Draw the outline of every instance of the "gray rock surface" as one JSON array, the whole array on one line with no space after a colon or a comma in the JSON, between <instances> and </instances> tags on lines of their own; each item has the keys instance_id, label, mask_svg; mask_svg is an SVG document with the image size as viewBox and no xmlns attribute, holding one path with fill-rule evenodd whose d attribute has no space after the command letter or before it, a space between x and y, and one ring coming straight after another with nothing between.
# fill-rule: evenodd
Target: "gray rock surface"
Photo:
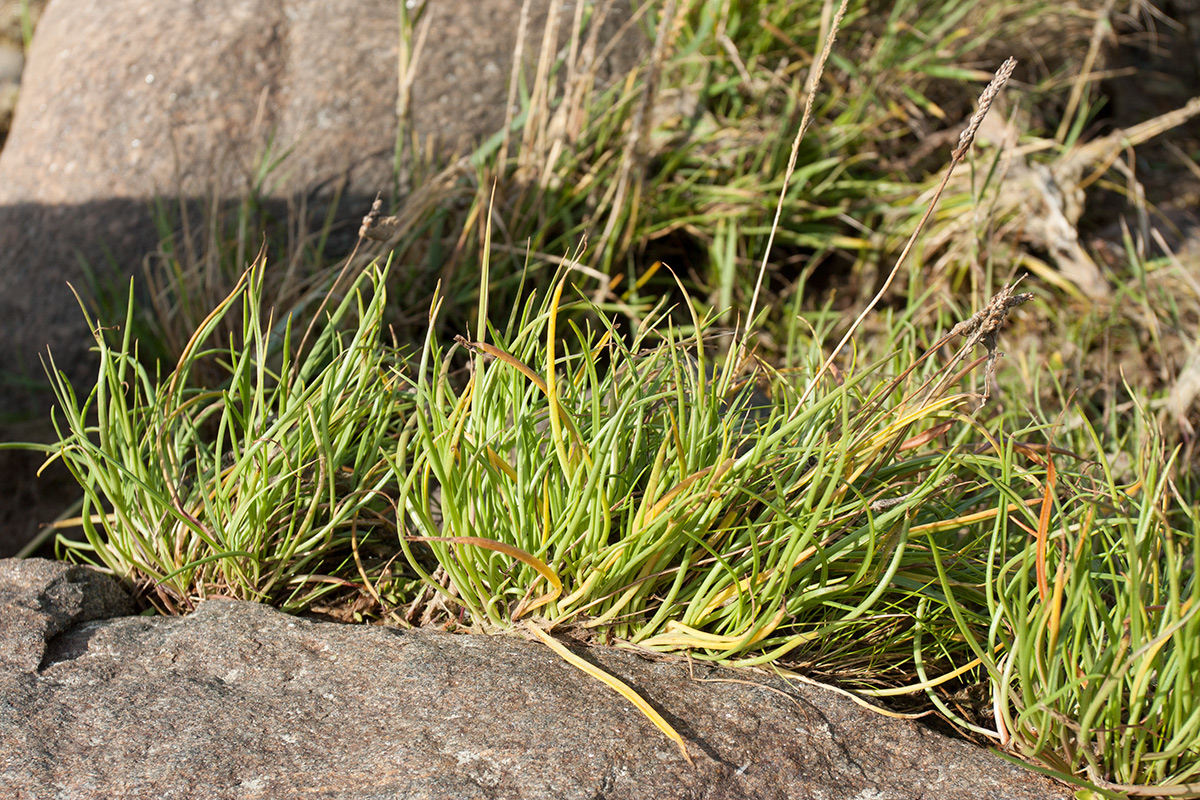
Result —
<instances>
[{"instance_id":1,"label":"gray rock surface","mask_svg":"<svg viewBox=\"0 0 1200 800\"><path fill-rule=\"evenodd\" d=\"M0 796L27 798L655 798L1065 798L1064 789L963 742L953 741L913 723L879 717L834 694L753 674L688 666L602 648L575 651L630 684L680 730L696 763L693 769L651 723L619 697L536 642L377 627L353 627L294 618L250 602L210 600L188 618L132 617L82 622L113 597L101 578L69 582L82 596L63 602L63 579L73 568L34 562L7 562L0 569L0 591L11 610L41 607L54 624L20 614L0 638L2 658L17 667L0 674ZM52 636L40 657L13 631L24 624Z\"/></svg>"},{"instance_id":2,"label":"gray rock surface","mask_svg":"<svg viewBox=\"0 0 1200 800\"><path fill-rule=\"evenodd\" d=\"M396 7L394 0L361 0L347 5L308 0L219 0L203 3L158 3L151 0L58 0L47 8L38 25L24 73L13 127L0 159L0 316L7 321L0 336L0 373L43 379L39 357L49 344L59 366L79 381L95 377L86 354L91 340L67 282L87 290L81 262L102 273L112 265L134 275L159 241L148 209L153 198L238 197L253 180L255 160L273 139L273 153L292 152L265 189L267 197L283 197L346 180L365 195L392 188L391 159L395 141ZM43 411L32 402L14 409L19 393L7 392L2 412Z\"/></svg>"},{"instance_id":3,"label":"gray rock surface","mask_svg":"<svg viewBox=\"0 0 1200 800\"><path fill-rule=\"evenodd\" d=\"M40 668L48 642L79 623L133 613L133 601L116 582L88 567L38 559L23 561L0 559L0 670L33 673Z\"/></svg>"}]
</instances>

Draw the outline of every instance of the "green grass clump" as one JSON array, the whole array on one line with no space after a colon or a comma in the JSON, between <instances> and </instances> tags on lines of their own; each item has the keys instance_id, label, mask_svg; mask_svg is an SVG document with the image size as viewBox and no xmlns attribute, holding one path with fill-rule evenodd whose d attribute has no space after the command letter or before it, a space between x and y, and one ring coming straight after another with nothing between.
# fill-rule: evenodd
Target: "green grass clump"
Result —
<instances>
[{"instance_id":1,"label":"green grass clump","mask_svg":"<svg viewBox=\"0 0 1200 800\"><path fill-rule=\"evenodd\" d=\"M1166 367L1194 338L1200 290L1179 262L1144 259L1131 241L1108 298L1092 298L1031 253L1013 232L1023 200L1004 181L1030 165L990 149L918 237L921 194L935 178L886 166L908 140L961 103L936 79L972 77L990 32L1031 31L1031 2L1009 12L994 3L895 4L886 18L857 3L814 109L818 133L787 149L831 21L832 4L694 1L654 20L654 54L629 77L605 87L572 55L515 89L524 110L470 158L422 182L397 215L391 271L352 255L349 289L315 275L276 295L259 262L189 334L168 345L175 367L163 373L139 363L132 302L119 335L97 327L101 380L82 403L59 377L61 457L84 486L83 541L59 538L62 555L104 566L167 612L219 593L339 616L509 632L524 627L739 666L768 666L830 681L905 711L926 711L1102 794L1200 796L1200 716L1190 702L1197 681L1196 470L1188 450L1164 442ZM814 301L807 284L827 258L847 265L846 296L871 297L881 282L877 266L913 244L861 317L845 312L845 296ZM1049 168L1069 159L1096 105L1074 93L1057 133L1026 148L1050 151ZM1007 296L1023 271L1031 302L987 331L959 327ZM160 318L213 285L189 283L182 272L161 298ZM385 332L393 321L419 332L414 352L394 348ZM1154 378L1121 383L1101 352ZM1053 107L1053 75L1032 92ZM762 294L751 263L766 268Z\"/></svg>"},{"instance_id":2,"label":"green grass clump","mask_svg":"<svg viewBox=\"0 0 1200 800\"><path fill-rule=\"evenodd\" d=\"M296 611L343 603L361 617L414 617L490 631L511 631L528 622L606 642L742 666L773 665L835 680L870 697L923 697L955 723L1069 775L1078 773L1102 788L1184 784L1200 767L1189 695L1195 678L1196 582L1185 562L1197 550L1196 516L1176 493L1162 452L1146 449L1136 484L1120 484L1105 460L1091 461L1049 443L1052 426L1006 431L974 414L980 396L961 385L990 360L942 350L950 334L919 356L859 364L852 358L816 379L824 358L819 338L797 338L788 372L773 370L740 345L718 351L711 318L678 328L663 306L628 330L561 277L550 295L513 308L502 327L489 325L488 293L482 290L476 340L439 341L434 303L424 346L408 357L382 341L386 270L368 270L332 300L311 347L293 347L290 323L259 314L261 270L256 268L210 316L171 375L151 376L139 364L127 334L111 342L99 334L100 383L83 405L58 381L64 423L57 451L85 487L84 542L59 539L65 556L103 565L166 611L180 611L215 593L265 601ZM222 389L185 388L192 368L213 361L229 375ZM220 347L202 344L234 310L240 310L241 334ZM986 684L992 707L964 707L963 688ZM912 334L893 343L912 353Z\"/></svg>"},{"instance_id":3,"label":"green grass clump","mask_svg":"<svg viewBox=\"0 0 1200 800\"><path fill-rule=\"evenodd\" d=\"M1053 470L1045 477L1045 500L1033 542L995 546L988 584L988 606L994 621L986 640L998 654L989 668L994 689L995 721L1002 743L1065 774L1083 775L1102 787L1135 795L1168 793L1194 797L1200 788L1200 709L1192 700L1200 674L1200 585L1195 581L1194 561L1200 548L1195 501L1183 498L1170 478L1172 463L1155 441L1147 441L1138 460L1136 482L1120 486L1106 464L1056 483Z\"/></svg>"},{"instance_id":4,"label":"green grass clump","mask_svg":"<svg viewBox=\"0 0 1200 800\"><path fill-rule=\"evenodd\" d=\"M64 462L85 489L80 525L87 540L59 539L63 555L107 567L167 611L183 611L207 596L223 595L272 603L291 611L303 610L330 593L353 585L348 576L364 569L360 549L379 543L378 527L391 511L387 491L396 482L380 452L412 398L394 390L388 371L391 351L381 343L381 318L387 298L375 273L364 273L333 306L309 345L299 352L290 317L278 320L261 308L263 269L261 264L250 270L193 334L173 372L153 375L138 359L137 344L130 336L133 304L120 337L111 342L106 331L95 328L101 363L96 387L81 402L62 374L56 376L58 444L53 455ZM201 367L225 376L220 386L192 386L190 376ZM216 334L240 313L241 327L223 342ZM372 275L381 289L365 300L361 288Z\"/></svg>"},{"instance_id":5,"label":"green grass clump","mask_svg":"<svg viewBox=\"0 0 1200 800\"><path fill-rule=\"evenodd\" d=\"M488 326L487 289L482 289L478 328L490 335L445 346L436 335L436 305L420 355L405 359L382 341L385 272L365 271L322 321L312 347L293 348L290 321L260 315L261 268L256 268L205 321L172 374L150 377L126 333L118 342L98 335L102 366L97 387L82 405L62 378L57 382L65 422L57 452L85 486L84 543L59 538L66 555L104 565L171 611L216 593L272 602L301 611L339 585L376 600L381 614L418 600L416 583L404 593L391 569L365 573L359 545L394 531L411 573L442 594L451 618L484 629L507 629L534 612L546 625L578 625L598 638L730 663L766 663L801 655L816 667L871 686L892 684L910 662L916 622L933 648L923 662L946 667L968 653L939 583L944 568L954 584L976 583L982 564L970 550L1004 506L1000 489L972 474L979 456L963 447L977 427L966 413L974 394L955 390L961 357L940 361L931 350L896 377L884 373L893 362L835 367L820 380L821 344L808 337L789 374L774 371L739 346L722 356L713 347L710 319L679 329L661 307L629 332L584 297L563 303L564 277L549 297L514 308L503 330ZM188 377L200 363L215 364L229 376L221 389L190 388ZM242 329L222 346L204 346L239 308Z\"/></svg>"},{"instance_id":6,"label":"green grass clump","mask_svg":"<svg viewBox=\"0 0 1200 800\"><path fill-rule=\"evenodd\" d=\"M411 383L417 402L415 435L399 503L405 550L415 571L422 565L410 542L430 545L446 577L423 576L480 627L505 629L534 612L547 623L579 625L599 638L730 663L769 663L807 646L809 657L841 638L858 642L860 660L877 660L871 650L907 648L917 607L938 576L926 548L909 546L914 529L956 551L964 549L959 527L935 522L994 505L994 490L956 481L956 446L972 427L961 423L967 394L889 398L897 383L880 380L877 366L823 381L809 400L797 406L801 386L754 360L714 359L703 318L681 331L659 314L627 333L586 300L562 303L562 280L547 300L526 304L486 341L458 341L471 357L470 379L456 387L447 374L457 354L429 335ZM938 598L924 597L939 608L927 610L925 624L953 650L954 622ZM560 328L570 312L587 311L596 326ZM921 434L936 428L950 446L920 448ZM809 341L807 376L819 367L820 350ZM839 671L833 660L818 659L823 670Z\"/></svg>"}]
</instances>

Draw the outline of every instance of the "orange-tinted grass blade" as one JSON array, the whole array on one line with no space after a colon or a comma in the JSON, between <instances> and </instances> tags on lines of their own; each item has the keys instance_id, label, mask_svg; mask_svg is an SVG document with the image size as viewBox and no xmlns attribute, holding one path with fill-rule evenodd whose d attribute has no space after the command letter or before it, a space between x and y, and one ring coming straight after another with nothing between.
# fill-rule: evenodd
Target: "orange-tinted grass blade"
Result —
<instances>
[{"instance_id":1,"label":"orange-tinted grass blade","mask_svg":"<svg viewBox=\"0 0 1200 800\"><path fill-rule=\"evenodd\" d=\"M1044 485L1044 492L1037 533L1036 546L1036 573L1040 601L1045 603L1049 594L1049 589L1046 571L1046 556L1048 536L1048 530L1053 500L1053 491L1056 480L1056 473L1052 457L1047 457L1047 473Z\"/></svg>"},{"instance_id":2,"label":"orange-tinted grass blade","mask_svg":"<svg viewBox=\"0 0 1200 800\"><path fill-rule=\"evenodd\" d=\"M470 342L458 336L460 342L470 348L480 350L486 354L515 368L526 377L545 394L548 393L545 381L535 372L523 362L510 354L490 344L483 342Z\"/></svg>"},{"instance_id":3,"label":"orange-tinted grass blade","mask_svg":"<svg viewBox=\"0 0 1200 800\"><path fill-rule=\"evenodd\" d=\"M949 430L953 425L955 421L951 420L937 425L925 432L912 437L901 444L898 449L901 452L917 448L939 437Z\"/></svg>"}]
</instances>

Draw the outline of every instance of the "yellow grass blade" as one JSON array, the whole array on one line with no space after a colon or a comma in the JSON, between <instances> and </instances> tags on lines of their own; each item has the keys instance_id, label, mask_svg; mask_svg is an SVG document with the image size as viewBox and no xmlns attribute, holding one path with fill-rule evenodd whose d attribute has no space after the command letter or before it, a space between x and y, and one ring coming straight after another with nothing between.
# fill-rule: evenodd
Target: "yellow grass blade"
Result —
<instances>
[{"instance_id":1,"label":"yellow grass blade","mask_svg":"<svg viewBox=\"0 0 1200 800\"><path fill-rule=\"evenodd\" d=\"M684 758L690 765L695 766L687 750L684 740L662 716L630 687L622 681L598 668L572 653L567 648L534 625L527 623L527 628L547 646L568 663L607 685L631 703L649 719L670 739L675 742Z\"/></svg>"},{"instance_id":2,"label":"yellow grass blade","mask_svg":"<svg viewBox=\"0 0 1200 800\"><path fill-rule=\"evenodd\" d=\"M556 355L557 318L562 292L567 278L563 277L558 283L552 295L547 323L546 346L546 378L545 389L549 404L549 421L552 441L557 452L563 473L569 477L572 473L572 468L563 437L562 426L562 418L567 417L559 406L555 367Z\"/></svg>"},{"instance_id":3,"label":"yellow grass blade","mask_svg":"<svg viewBox=\"0 0 1200 800\"><path fill-rule=\"evenodd\" d=\"M639 644L644 647L667 646L725 651L732 651L753 645L770 635L777 627L784 617L784 611L782 607L765 626L756 632L737 636L711 634L675 621L667 621L665 633L642 640Z\"/></svg>"},{"instance_id":4,"label":"yellow grass blade","mask_svg":"<svg viewBox=\"0 0 1200 800\"><path fill-rule=\"evenodd\" d=\"M503 473L512 481L516 483L518 479L517 471L510 465L497 453L489 446L485 446L485 453L489 462L494 468Z\"/></svg>"},{"instance_id":5,"label":"yellow grass blade","mask_svg":"<svg viewBox=\"0 0 1200 800\"><path fill-rule=\"evenodd\" d=\"M933 533L951 530L993 518L1002 510L998 507L946 520L941 520L913 527L910 531L910 535L922 533ZM1023 503L1011 502L1006 507L1009 512L1023 504L1030 506L1043 502L1041 496L1023 501Z\"/></svg>"},{"instance_id":6,"label":"yellow grass blade","mask_svg":"<svg viewBox=\"0 0 1200 800\"><path fill-rule=\"evenodd\" d=\"M757 586L762 584L771 579L776 571L775 567L763 571L753 578L744 578L720 591L712 598L699 615L699 619L703 620L720 608L731 602L734 598L750 589L752 585ZM796 569L807 559L819 551L816 545L807 548L801 552L793 562L791 569Z\"/></svg>"},{"instance_id":7,"label":"yellow grass blade","mask_svg":"<svg viewBox=\"0 0 1200 800\"><path fill-rule=\"evenodd\" d=\"M523 614L528 613L555 600L562 593L562 585L557 573L543 561L512 545L492 539L465 536L437 537L407 536L407 541L442 542L472 545L495 551L519 560L531 567L546 579L553 586L553 591L539 598L528 606L522 605L513 614L514 621Z\"/></svg>"}]
</instances>

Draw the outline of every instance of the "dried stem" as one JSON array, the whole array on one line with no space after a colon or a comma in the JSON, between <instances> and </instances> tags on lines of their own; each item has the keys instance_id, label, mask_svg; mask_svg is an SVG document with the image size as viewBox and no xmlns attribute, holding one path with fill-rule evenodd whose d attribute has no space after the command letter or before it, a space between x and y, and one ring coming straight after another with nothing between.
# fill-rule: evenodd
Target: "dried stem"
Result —
<instances>
[{"instance_id":1,"label":"dried stem","mask_svg":"<svg viewBox=\"0 0 1200 800\"><path fill-rule=\"evenodd\" d=\"M764 252L746 322L746 335L753 324L757 305L775 235L778 228L784 202L795 168L799 146L812 119L812 110L817 89L848 5L848 0L842 0L834 17L822 51L811 72L802 119L793 142L773 221ZM739 363L746 336L738 341L737 351L732 362Z\"/></svg>"},{"instance_id":2,"label":"dried stem","mask_svg":"<svg viewBox=\"0 0 1200 800\"><path fill-rule=\"evenodd\" d=\"M980 95L977 110L960 136L957 147L952 153L948 168L929 205L909 239L883 285L857 318L812 379L793 411L793 416L799 411L837 355L844 348L870 311L874 308L891 285L900 268L932 214L956 166L968 153L979 127L999 92L1011 76L1017 61L1010 56L1000 67L992 80Z\"/></svg>"}]
</instances>

